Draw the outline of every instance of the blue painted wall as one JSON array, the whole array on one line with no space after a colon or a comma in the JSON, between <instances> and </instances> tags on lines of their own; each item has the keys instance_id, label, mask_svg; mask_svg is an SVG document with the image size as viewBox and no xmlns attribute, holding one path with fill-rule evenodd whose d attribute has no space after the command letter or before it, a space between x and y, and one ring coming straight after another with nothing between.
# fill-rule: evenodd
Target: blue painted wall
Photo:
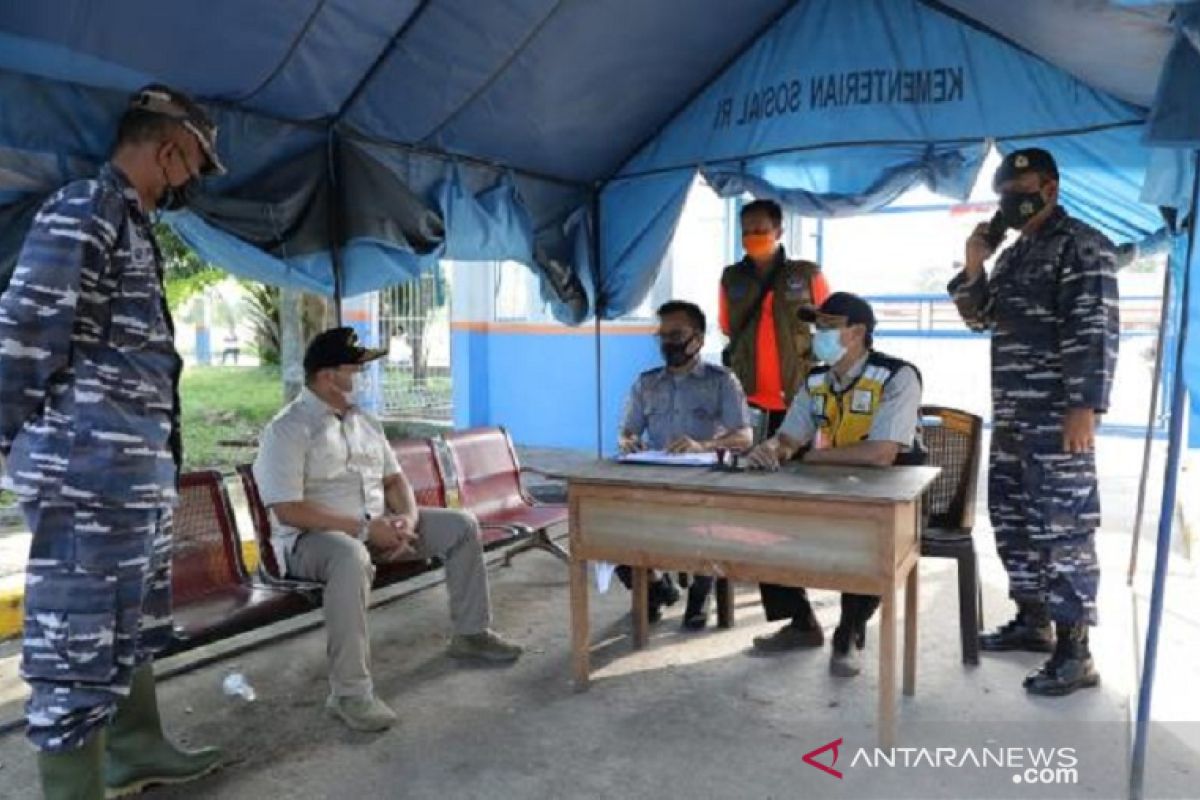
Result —
<instances>
[{"instance_id":1,"label":"blue painted wall","mask_svg":"<svg viewBox=\"0 0 1200 800\"><path fill-rule=\"evenodd\" d=\"M519 330L520 326L497 326L489 331L458 327L452 333L452 367L455 426L459 428L501 424L509 430L515 442L522 445L596 450L597 444L596 405L596 348L593 328L567 329L551 333ZM618 421L628 389L639 373L660 363L656 340L647 332L621 332L619 328L604 330L601 337L601 393L603 452L615 452Z\"/></svg>"}]
</instances>

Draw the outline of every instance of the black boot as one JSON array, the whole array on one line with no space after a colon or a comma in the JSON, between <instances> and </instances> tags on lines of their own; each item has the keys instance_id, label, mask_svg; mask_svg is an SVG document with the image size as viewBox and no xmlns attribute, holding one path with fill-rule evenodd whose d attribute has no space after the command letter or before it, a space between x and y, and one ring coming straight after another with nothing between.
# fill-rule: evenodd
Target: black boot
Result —
<instances>
[{"instance_id":1,"label":"black boot","mask_svg":"<svg viewBox=\"0 0 1200 800\"><path fill-rule=\"evenodd\" d=\"M1056 649L1050 659L1040 668L1025 678L1024 686L1029 693L1047 696L1061 696L1073 693L1076 689L1096 687L1101 680L1094 666L1089 647L1088 625L1056 623Z\"/></svg>"},{"instance_id":2,"label":"black boot","mask_svg":"<svg viewBox=\"0 0 1200 800\"><path fill-rule=\"evenodd\" d=\"M1018 613L1014 618L993 632L981 634L979 640L981 650L995 652L1022 650L1032 652L1051 652L1054 648L1054 639L1047 610L1044 604L1030 601L1018 601Z\"/></svg>"},{"instance_id":3,"label":"black boot","mask_svg":"<svg viewBox=\"0 0 1200 800\"><path fill-rule=\"evenodd\" d=\"M669 573L663 573L660 578L649 584L648 595L648 617L650 622L655 623L662 619L662 606L673 606L680 598L680 593Z\"/></svg>"},{"instance_id":4,"label":"black boot","mask_svg":"<svg viewBox=\"0 0 1200 800\"><path fill-rule=\"evenodd\" d=\"M699 631L706 627L708 620L711 603L711 591L714 580L711 576L697 575L692 577L692 582L688 590L688 597L682 625L685 630Z\"/></svg>"}]
</instances>

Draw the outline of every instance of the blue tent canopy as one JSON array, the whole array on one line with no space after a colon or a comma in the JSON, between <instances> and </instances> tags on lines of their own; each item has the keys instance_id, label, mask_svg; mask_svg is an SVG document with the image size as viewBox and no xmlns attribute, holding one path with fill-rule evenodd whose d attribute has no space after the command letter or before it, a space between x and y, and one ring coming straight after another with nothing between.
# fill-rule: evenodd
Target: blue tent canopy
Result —
<instances>
[{"instance_id":1,"label":"blue tent canopy","mask_svg":"<svg viewBox=\"0 0 1200 800\"><path fill-rule=\"evenodd\" d=\"M988 146L1048 145L1061 161L1066 205L1119 241L1137 241L1161 228L1158 205L1187 209L1191 174L1183 153L1200 142L1200 114L1190 100L1197 70L1196 4L1079 0L743 0L734 6L719 0L522 0L483 4L459 0L179 0L175 2L50 0L0 8L0 88L7 113L0 115L0 279L11 264L28 220L42 197L64 181L92 172L109 152L114 125L129 92L150 80L171 83L207 101L222 128L220 147L231 174L211 182L197 208L169 220L200 253L243 275L320 292L354 294L405 280L444 258L518 260L537 270L558 318L575 324L594 314L613 319L636 306L652 284L695 174L720 193L772 196L805 215L834 216L873 210L917 183L952 197L964 197Z\"/></svg>"},{"instance_id":2,"label":"blue tent canopy","mask_svg":"<svg viewBox=\"0 0 1200 800\"><path fill-rule=\"evenodd\" d=\"M772 196L804 215L833 216L871 211L918 183L950 197L966 197L990 143L1005 151L1034 143L1052 149L1061 164L1063 200L1070 210L1122 242L1161 237L1162 206L1189 225L1169 231L1182 299L1183 356L1175 368L1200 412L1200 336L1187 335L1189 317L1200 319L1200 292L1187 292L1189 275L1200 275L1200 256L1189 216L1200 192L1195 166L1200 140L1200 3L1139 0L528 0L482 3L465 0L47 0L0 5L0 283L6 282L25 230L42 198L63 182L93 173L111 150L113 130L130 91L155 80L171 84L207 102L221 126L220 150L231 173L210 183L194 208L169 220L201 254L242 275L319 292L353 294L399 282L430 268L441 258L518 260L537 270L558 318L617 317L639 304L652 284L696 174L720 194ZM1146 668L1151 677L1171 524L1183 395L1176 391ZM1142 774L1150 689L1144 682L1133 773Z\"/></svg>"}]
</instances>

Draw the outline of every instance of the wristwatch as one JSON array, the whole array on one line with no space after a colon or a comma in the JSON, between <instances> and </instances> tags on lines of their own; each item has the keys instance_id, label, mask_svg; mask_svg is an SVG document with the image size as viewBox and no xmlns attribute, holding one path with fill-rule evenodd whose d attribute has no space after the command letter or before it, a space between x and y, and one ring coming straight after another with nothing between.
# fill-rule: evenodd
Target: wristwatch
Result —
<instances>
[{"instance_id":1,"label":"wristwatch","mask_svg":"<svg viewBox=\"0 0 1200 800\"><path fill-rule=\"evenodd\" d=\"M365 542L368 540L370 523L371 519L369 514L364 514L363 518L360 524L356 538L361 542Z\"/></svg>"}]
</instances>

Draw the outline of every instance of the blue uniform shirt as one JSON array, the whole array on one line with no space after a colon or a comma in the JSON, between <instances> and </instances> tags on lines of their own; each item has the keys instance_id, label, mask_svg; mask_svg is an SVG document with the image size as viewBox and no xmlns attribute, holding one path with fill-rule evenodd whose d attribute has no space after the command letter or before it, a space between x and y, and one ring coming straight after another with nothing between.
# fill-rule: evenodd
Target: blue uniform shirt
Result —
<instances>
[{"instance_id":1,"label":"blue uniform shirt","mask_svg":"<svg viewBox=\"0 0 1200 800\"><path fill-rule=\"evenodd\" d=\"M8 485L25 501L52 499L104 505L165 505L174 502L180 453L178 384L182 363L173 345L173 327L162 290L162 262L154 241L151 223L127 179L111 165L104 166L96 179L73 182L52 195L35 215L8 288L0 298L0 452L6 456Z\"/></svg>"},{"instance_id":2,"label":"blue uniform shirt","mask_svg":"<svg viewBox=\"0 0 1200 800\"><path fill-rule=\"evenodd\" d=\"M620 430L625 435L642 435L649 450L664 450L673 440L686 435L697 441L708 440L751 425L749 411L741 385L733 373L724 367L707 363L701 360L687 374L672 374L663 366L642 373L635 382L627 401Z\"/></svg>"}]
</instances>

